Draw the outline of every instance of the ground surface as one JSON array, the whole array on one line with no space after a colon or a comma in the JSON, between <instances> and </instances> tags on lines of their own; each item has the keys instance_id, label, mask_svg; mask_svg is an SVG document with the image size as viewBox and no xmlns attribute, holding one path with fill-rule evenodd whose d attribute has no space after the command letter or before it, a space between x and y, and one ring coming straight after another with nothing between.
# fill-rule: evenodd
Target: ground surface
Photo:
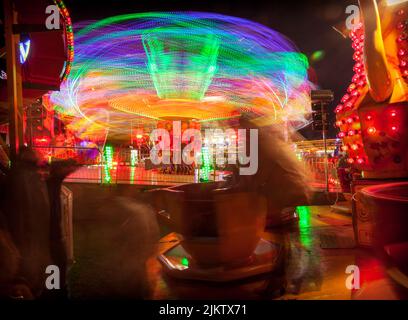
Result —
<instances>
[{"instance_id":1,"label":"ground surface","mask_svg":"<svg viewBox=\"0 0 408 320\"><path fill-rule=\"evenodd\" d=\"M300 220L290 226L265 232L264 238L279 243L285 242L290 249L290 255L285 264L286 293L278 299L389 299L408 298L407 293L392 280L388 276L383 264L368 250L356 248L340 249L324 249L320 246L324 240L328 246L349 247L353 237L351 217L333 212L329 206L306 207L300 214ZM139 284L133 280L140 275L125 274L133 268L126 263L138 263L129 258L137 255L132 252L122 253L121 266L116 266L106 262L107 257L118 253L116 242L112 241L121 225L120 215L114 210L100 210L108 205L112 205L112 199L118 195L127 195L144 202L147 196L133 186L120 186L105 188L96 185L68 184L74 193L74 246L76 262L70 273L70 294L72 298L82 299L115 297L115 287L112 283L126 283L137 286ZM274 281L279 283L282 279L272 274L233 283L220 285L191 281L176 280L164 275L160 264L154 256L148 260L148 273L147 277L150 290L150 297L154 299L266 299L277 298L263 290L267 284ZM348 265L360 266L361 289L352 291L348 290L345 284L348 276L345 272ZM177 239L165 226L161 226L161 239L155 255L165 251L176 243ZM125 270L120 277L117 273L121 267Z\"/></svg>"}]
</instances>

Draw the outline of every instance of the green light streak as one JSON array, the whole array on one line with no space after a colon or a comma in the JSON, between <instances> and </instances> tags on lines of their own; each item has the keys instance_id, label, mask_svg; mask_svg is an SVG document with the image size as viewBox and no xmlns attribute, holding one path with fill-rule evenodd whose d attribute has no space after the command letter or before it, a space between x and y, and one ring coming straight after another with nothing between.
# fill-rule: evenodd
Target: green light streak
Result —
<instances>
[{"instance_id":1,"label":"green light streak","mask_svg":"<svg viewBox=\"0 0 408 320\"><path fill-rule=\"evenodd\" d=\"M299 216L299 227L302 228L306 228L310 227L310 208L306 206L298 206L296 209L297 212Z\"/></svg>"},{"instance_id":2,"label":"green light streak","mask_svg":"<svg viewBox=\"0 0 408 320\"><path fill-rule=\"evenodd\" d=\"M312 245L311 223L311 215L310 208L306 206L297 206L296 210L299 216L300 241L303 246L309 249Z\"/></svg>"},{"instance_id":3,"label":"green light streak","mask_svg":"<svg viewBox=\"0 0 408 320\"><path fill-rule=\"evenodd\" d=\"M217 71L217 60L220 44L219 40L214 34L202 35L185 35L179 28L156 28L141 36L148 63L147 68L151 76L158 97L162 99L184 99L199 100L203 99L208 88L211 83L213 78ZM177 61L182 56L184 63Z\"/></svg>"},{"instance_id":4,"label":"green light streak","mask_svg":"<svg viewBox=\"0 0 408 320\"><path fill-rule=\"evenodd\" d=\"M114 150L112 146L108 145L104 147L104 179L103 179L105 183L112 183L111 170L113 167L113 156Z\"/></svg>"},{"instance_id":5,"label":"green light streak","mask_svg":"<svg viewBox=\"0 0 408 320\"><path fill-rule=\"evenodd\" d=\"M325 57L325 52L323 50L320 50L313 52L311 56L311 60L314 62L317 62L321 60Z\"/></svg>"},{"instance_id":6,"label":"green light streak","mask_svg":"<svg viewBox=\"0 0 408 320\"><path fill-rule=\"evenodd\" d=\"M134 183L135 169L137 168L131 167L130 176L130 180L131 184L135 184Z\"/></svg>"},{"instance_id":7,"label":"green light streak","mask_svg":"<svg viewBox=\"0 0 408 320\"><path fill-rule=\"evenodd\" d=\"M135 167L138 162L138 150L134 149L132 149L131 152L130 157L131 155L131 166L134 167Z\"/></svg>"},{"instance_id":8,"label":"green light streak","mask_svg":"<svg viewBox=\"0 0 408 320\"><path fill-rule=\"evenodd\" d=\"M186 267L190 266L189 265L189 261L187 257L183 257L181 260L181 264Z\"/></svg>"},{"instance_id":9,"label":"green light streak","mask_svg":"<svg viewBox=\"0 0 408 320\"><path fill-rule=\"evenodd\" d=\"M211 172L213 168L212 167L209 151L208 147L202 147L201 151L202 161L202 166L200 169L200 180L203 181L209 181L210 179L210 172Z\"/></svg>"}]
</instances>

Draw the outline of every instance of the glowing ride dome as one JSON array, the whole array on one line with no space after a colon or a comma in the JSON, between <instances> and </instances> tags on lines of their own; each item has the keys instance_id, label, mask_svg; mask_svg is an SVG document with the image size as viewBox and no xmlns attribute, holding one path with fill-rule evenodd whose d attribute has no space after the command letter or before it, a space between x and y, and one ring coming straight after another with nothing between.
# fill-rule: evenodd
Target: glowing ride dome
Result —
<instances>
[{"instance_id":1,"label":"glowing ride dome","mask_svg":"<svg viewBox=\"0 0 408 320\"><path fill-rule=\"evenodd\" d=\"M297 130L308 123L306 116L310 113L310 84L307 78L308 62L306 56L298 52L294 44L277 32L260 24L239 18L217 14L192 12L184 13L158 13L129 14L112 17L96 22L85 22L76 26L76 54L71 73L58 92L52 92L49 100L54 109L80 134L88 134L109 130L110 134L129 132L130 122L134 125L153 125L163 119L192 119L204 123L235 118L248 112L258 125L286 122Z\"/></svg>"}]
</instances>

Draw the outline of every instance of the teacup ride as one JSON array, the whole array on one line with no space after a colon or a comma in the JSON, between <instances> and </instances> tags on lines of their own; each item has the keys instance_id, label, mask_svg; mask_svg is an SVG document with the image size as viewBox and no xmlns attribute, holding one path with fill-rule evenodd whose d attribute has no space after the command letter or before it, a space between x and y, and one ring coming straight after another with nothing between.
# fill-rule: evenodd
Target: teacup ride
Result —
<instances>
[{"instance_id":1,"label":"teacup ride","mask_svg":"<svg viewBox=\"0 0 408 320\"><path fill-rule=\"evenodd\" d=\"M408 242L408 182L397 182L395 183L387 183L363 188L358 195L361 199L365 210L364 218L373 220L373 243L375 247L381 247L395 243Z\"/></svg>"},{"instance_id":2,"label":"teacup ride","mask_svg":"<svg viewBox=\"0 0 408 320\"><path fill-rule=\"evenodd\" d=\"M266 223L267 209L267 202L264 196L251 192L246 192L231 188L222 188L222 182L212 182L197 184L187 184L153 191L154 205L161 220L166 222L169 227L177 233L179 240L169 249L161 254L158 258L167 274L176 278L218 282L232 281L267 273L273 272L280 262L282 255L282 250L280 245L269 242L262 238Z\"/></svg>"},{"instance_id":3,"label":"teacup ride","mask_svg":"<svg viewBox=\"0 0 408 320\"><path fill-rule=\"evenodd\" d=\"M398 283L408 289L408 189L408 182L396 182L382 184L364 188L356 194L361 199L364 209L361 213L360 219L370 222L371 228L372 240L374 249L380 252L384 252L389 258L389 265L388 274Z\"/></svg>"}]
</instances>

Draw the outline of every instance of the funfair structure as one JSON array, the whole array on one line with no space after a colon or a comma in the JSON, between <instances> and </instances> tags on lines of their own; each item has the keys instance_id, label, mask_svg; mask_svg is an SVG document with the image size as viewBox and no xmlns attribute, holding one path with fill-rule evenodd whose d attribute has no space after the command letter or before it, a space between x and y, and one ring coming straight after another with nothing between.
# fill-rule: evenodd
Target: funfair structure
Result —
<instances>
[{"instance_id":1,"label":"funfair structure","mask_svg":"<svg viewBox=\"0 0 408 320\"><path fill-rule=\"evenodd\" d=\"M140 134L164 120L180 119L198 122L200 127L213 123L233 119L245 113L252 113L258 126L285 123L297 130L308 123L307 117L310 111L310 85L307 79L308 60L289 40L277 32L257 23L239 18L210 13L187 12L173 13L156 12L121 15L94 22L85 22L76 26L76 56L71 73L62 86L60 91L51 93L49 104L79 137L91 136L98 140L109 133L109 140L131 133L131 128L136 128Z\"/></svg>"},{"instance_id":2,"label":"funfair structure","mask_svg":"<svg viewBox=\"0 0 408 320\"><path fill-rule=\"evenodd\" d=\"M408 47L407 43L408 21L407 1L390 1L360 0L361 22L356 29L349 32L355 52L353 58L356 62L353 69L355 73L345 95L341 98L341 103L336 107L337 119L336 124L340 130L338 137L343 139L343 150L348 153L348 162L361 172L361 178L352 182L351 191L353 195L353 217L357 242L363 246L373 246L380 250L385 250L396 262L408 252L408 240L406 234L408 223L406 216L407 205L408 151L408 102ZM398 252L394 251L397 246Z\"/></svg>"}]
</instances>

